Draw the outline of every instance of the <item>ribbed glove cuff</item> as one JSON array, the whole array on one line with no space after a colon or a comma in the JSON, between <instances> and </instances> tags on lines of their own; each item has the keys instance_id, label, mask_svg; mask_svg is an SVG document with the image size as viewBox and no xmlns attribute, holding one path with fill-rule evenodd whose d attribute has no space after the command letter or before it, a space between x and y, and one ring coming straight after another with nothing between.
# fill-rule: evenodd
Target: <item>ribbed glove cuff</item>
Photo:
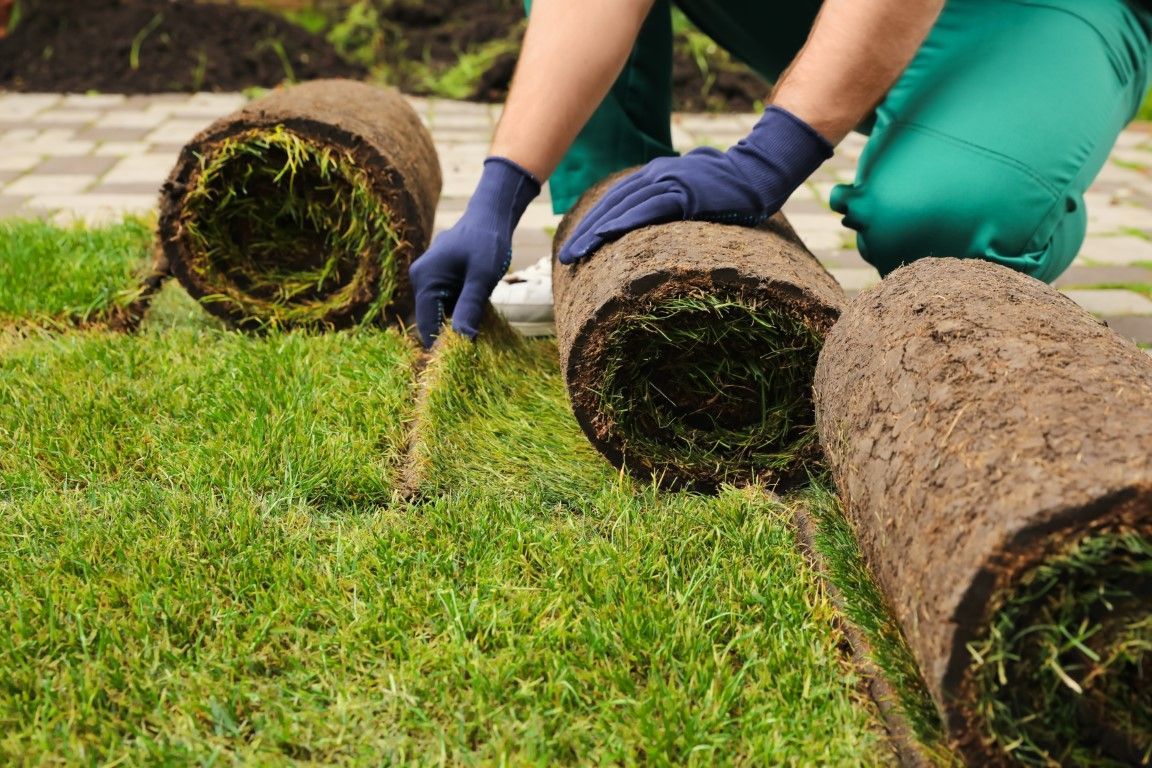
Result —
<instances>
[{"instance_id":1,"label":"ribbed glove cuff","mask_svg":"<svg viewBox=\"0 0 1152 768\"><path fill-rule=\"evenodd\" d=\"M746 138L741 140L730 152L756 162L741 162L739 166L752 186L766 199L773 199L781 194L781 182L791 184L785 195L804 181L826 160L833 155L833 146L813 128L800 118L777 106L769 106Z\"/></svg>"},{"instance_id":2,"label":"ribbed glove cuff","mask_svg":"<svg viewBox=\"0 0 1152 768\"><path fill-rule=\"evenodd\" d=\"M541 184L535 176L514 162L505 158L493 156L485 159L483 173L469 204L467 215L482 226L488 226L510 237L530 202L540 194Z\"/></svg>"}]
</instances>

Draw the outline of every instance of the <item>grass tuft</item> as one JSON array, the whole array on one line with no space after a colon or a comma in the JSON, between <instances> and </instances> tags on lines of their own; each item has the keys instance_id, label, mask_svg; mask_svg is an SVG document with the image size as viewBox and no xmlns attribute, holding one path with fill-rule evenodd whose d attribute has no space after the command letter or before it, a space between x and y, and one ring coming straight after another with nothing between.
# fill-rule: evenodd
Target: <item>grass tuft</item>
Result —
<instances>
[{"instance_id":1,"label":"grass tuft","mask_svg":"<svg viewBox=\"0 0 1152 768\"><path fill-rule=\"evenodd\" d=\"M127 218L121 222L105 226L87 227L81 224L62 226L39 220L0 219L0 323L56 324L61 322L98 323L104 318L125 309L139 298L141 282L151 269L154 234L154 222L139 218Z\"/></svg>"}]
</instances>

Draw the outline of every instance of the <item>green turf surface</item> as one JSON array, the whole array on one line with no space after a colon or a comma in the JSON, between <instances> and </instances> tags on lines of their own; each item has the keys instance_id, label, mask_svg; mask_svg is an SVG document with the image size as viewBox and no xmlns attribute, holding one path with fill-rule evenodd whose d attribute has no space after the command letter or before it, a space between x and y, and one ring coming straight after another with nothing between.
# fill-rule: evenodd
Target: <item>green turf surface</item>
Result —
<instances>
[{"instance_id":1,"label":"green turf surface","mask_svg":"<svg viewBox=\"0 0 1152 768\"><path fill-rule=\"evenodd\" d=\"M165 290L140 334L8 332L0 343L0 623L0 764L615 764L872 765L893 763L878 720L842 650L831 603L796 546L790 511L756 490L666 494L620 477L589 448L569 413L552 342L449 343L425 372L425 398L416 411L415 350L395 331L246 336L220 330L173 287ZM419 504L406 503L394 493L413 428L424 442Z\"/></svg>"},{"instance_id":2,"label":"green turf surface","mask_svg":"<svg viewBox=\"0 0 1152 768\"><path fill-rule=\"evenodd\" d=\"M0 219L0 325L24 320L33 323L74 319L84 322L99 321L102 313L118 305L122 306L135 299L140 280L152 264L153 229L147 221L132 219L106 227L60 227L37 220Z\"/></svg>"}]
</instances>

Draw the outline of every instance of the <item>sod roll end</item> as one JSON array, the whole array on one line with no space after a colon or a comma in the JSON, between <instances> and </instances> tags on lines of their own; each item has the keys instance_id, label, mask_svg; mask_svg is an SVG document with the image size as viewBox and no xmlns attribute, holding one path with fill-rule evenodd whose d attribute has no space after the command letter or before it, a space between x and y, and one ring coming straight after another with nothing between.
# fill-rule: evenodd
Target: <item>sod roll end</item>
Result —
<instances>
[{"instance_id":1,"label":"sod roll end","mask_svg":"<svg viewBox=\"0 0 1152 768\"><path fill-rule=\"evenodd\" d=\"M276 91L211 124L186 145L161 192L159 232L172 271L187 291L210 311L238 327L342 326L406 316L412 306L406 266L428 246L441 184L439 165L430 135L403 97L395 91L346 80L321 80Z\"/></svg>"},{"instance_id":2,"label":"sod roll end","mask_svg":"<svg viewBox=\"0 0 1152 768\"><path fill-rule=\"evenodd\" d=\"M1145 765L1152 757L1152 397L1152 359L1050 287L1008 269L979 261L924 259L901 269L851 303L822 349L815 381L817 425L839 491L868 563L895 612L953 739L972 765Z\"/></svg>"},{"instance_id":3,"label":"sod roll end","mask_svg":"<svg viewBox=\"0 0 1152 768\"><path fill-rule=\"evenodd\" d=\"M554 264L553 283L561 363L574 414L591 443L610 461L642 479L655 478L671 486L713 488L722 483L778 483L799 478L816 455L810 390L815 361L823 337L837 317L843 301L842 289L803 245L782 216L777 216L758 229L699 222L676 222L633 231L572 266ZM573 227L611 183L612 179L591 190L562 222L553 246L558 250Z\"/></svg>"}]
</instances>

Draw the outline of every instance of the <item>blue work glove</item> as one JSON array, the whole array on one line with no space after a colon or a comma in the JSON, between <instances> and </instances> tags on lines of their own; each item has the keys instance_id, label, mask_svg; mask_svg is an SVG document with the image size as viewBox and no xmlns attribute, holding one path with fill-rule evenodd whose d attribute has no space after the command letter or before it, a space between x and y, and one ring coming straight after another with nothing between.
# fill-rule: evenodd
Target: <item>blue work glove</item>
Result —
<instances>
[{"instance_id":1,"label":"blue work glove","mask_svg":"<svg viewBox=\"0 0 1152 768\"><path fill-rule=\"evenodd\" d=\"M409 274L415 300L416 324L424 346L430 347L439 333L446 316L451 316L453 330L472 338L476 336L487 300L510 265L512 233L528 205L540 193L541 183L530 173L506 158L492 157L485 160L481 179L461 219L449 230L437 236L429 249L410 265Z\"/></svg>"},{"instance_id":2,"label":"blue work glove","mask_svg":"<svg viewBox=\"0 0 1152 768\"><path fill-rule=\"evenodd\" d=\"M575 228L557 256L561 264L571 264L626 233L645 226L679 220L701 220L755 226L779 210L790 194L828 158L834 150L829 142L803 120L774 105L769 107L748 136L724 153L710 148L697 149L681 157L657 158L610 189Z\"/></svg>"}]
</instances>

